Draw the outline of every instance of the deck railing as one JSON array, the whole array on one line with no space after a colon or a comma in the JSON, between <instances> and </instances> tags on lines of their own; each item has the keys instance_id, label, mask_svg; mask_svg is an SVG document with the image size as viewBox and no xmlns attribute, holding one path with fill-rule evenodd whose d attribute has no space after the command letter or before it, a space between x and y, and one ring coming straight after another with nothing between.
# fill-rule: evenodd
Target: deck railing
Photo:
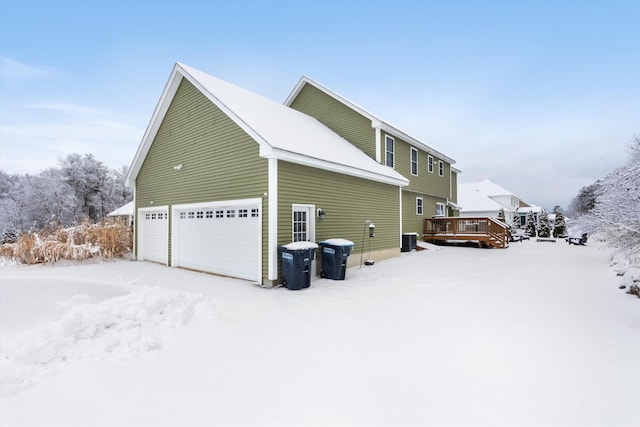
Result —
<instances>
[{"instance_id":1,"label":"deck railing","mask_svg":"<svg viewBox=\"0 0 640 427\"><path fill-rule=\"evenodd\" d=\"M424 219L424 240L466 240L482 242L498 247L508 247L508 229L507 225L493 218L483 217L437 217Z\"/></svg>"}]
</instances>

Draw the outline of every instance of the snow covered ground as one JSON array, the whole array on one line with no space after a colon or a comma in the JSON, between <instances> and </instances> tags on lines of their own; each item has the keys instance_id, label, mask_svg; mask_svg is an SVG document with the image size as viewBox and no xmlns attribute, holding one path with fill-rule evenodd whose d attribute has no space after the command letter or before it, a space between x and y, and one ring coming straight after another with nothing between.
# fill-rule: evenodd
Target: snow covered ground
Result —
<instances>
[{"instance_id":1,"label":"snow covered ground","mask_svg":"<svg viewBox=\"0 0 640 427\"><path fill-rule=\"evenodd\" d=\"M47 266L6 266L0 270L0 425L75 426L191 426L412 425L607 426L640 425L640 301L620 290L607 252L591 242L586 248L557 243L528 241L514 244L507 250L454 247L403 254L400 258L348 270L345 281L318 279L306 290L264 289L246 282L142 262L124 261Z\"/></svg>"}]
</instances>

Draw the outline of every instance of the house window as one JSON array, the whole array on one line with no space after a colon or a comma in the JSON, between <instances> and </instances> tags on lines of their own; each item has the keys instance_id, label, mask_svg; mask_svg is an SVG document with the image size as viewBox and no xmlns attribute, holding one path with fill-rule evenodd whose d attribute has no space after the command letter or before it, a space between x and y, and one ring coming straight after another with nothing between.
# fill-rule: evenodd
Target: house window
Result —
<instances>
[{"instance_id":1,"label":"house window","mask_svg":"<svg viewBox=\"0 0 640 427\"><path fill-rule=\"evenodd\" d=\"M421 197L417 197L416 200L416 215L423 215L423 200Z\"/></svg>"},{"instance_id":2,"label":"house window","mask_svg":"<svg viewBox=\"0 0 640 427\"><path fill-rule=\"evenodd\" d=\"M430 154L428 157L428 172L433 173L434 169L434 160L432 156Z\"/></svg>"},{"instance_id":3,"label":"house window","mask_svg":"<svg viewBox=\"0 0 640 427\"><path fill-rule=\"evenodd\" d=\"M437 202L436 205L436 216L445 216L445 205L442 203Z\"/></svg>"},{"instance_id":4,"label":"house window","mask_svg":"<svg viewBox=\"0 0 640 427\"><path fill-rule=\"evenodd\" d=\"M387 166L394 167L394 140L392 137L386 136L385 139L385 161Z\"/></svg>"},{"instance_id":5,"label":"house window","mask_svg":"<svg viewBox=\"0 0 640 427\"><path fill-rule=\"evenodd\" d=\"M257 208L253 208L251 211L251 217L259 217L259 209Z\"/></svg>"},{"instance_id":6,"label":"house window","mask_svg":"<svg viewBox=\"0 0 640 427\"><path fill-rule=\"evenodd\" d=\"M192 212L188 212L188 219L193 219L195 216L195 212L191 211Z\"/></svg>"},{"instance_id":7,"label":"house window","mask_svg":"<svg viewBox=\"0 0 640 427\"><path fill-rule=\"evenodd\" d=\"M234 209L231 209L227 210L227 218L235 218L235 211Z\"/></svg>"},{"instance_id":8,"label":"house window","mask_svg":"<svg viewBox=\"0 0 640 427\"><path fill-rule=\"evenodd\" d=\"M224 218L224 211L222 210L216 210L216 214L215 217L218 218Z\"/></svg>"},{"instance_id":9,"label":"house window","mask_svg":"<svg viewBox=\"0 0 640 427\"><path fill-rule=\"evenodd\" d=\"M186 219L186 212L180 212L179 217L181 219Z\"/></svg>"},{"instance_id":10,"label":"house window","mask_svg":"<svg viewBox=\"0 0 640 427\"><path fill-rule=\"evenodd\" d=\"M196 212L196 216L198 219L202 219L203 217L203 213L204 215L203 211L198 211Z\"/></svg>"},{"instance_id":11,"label":"house window","mask_svg":"<svg viewBox=\"0 0 640 427\"><path fill-rule=\"evenodd\" d=\"M214 218L213 217L213 211L206 211L205 217L208 219Z\"/></svg>"},{"instance_id":12,"label":"house window","mask_svg":"<svg viewBox=\"0 0 640 427\"><path fill-rule=\"evenodd\" d=\"M444 175L444 165L443 161L439 161L438 164L439 172L439 176L443 177Z\"/></svg>"},{"instance_id":13,"label":"house window","mask_svg":"<svg viewBox=\"0 0 640 427\"><path fill-rule=\"evenodd\" d=\"M248 210L246 209L239 209L238 212L238 216L242 218L244 218L248 217Z\"/></svg>"},{"instance_id":14,"label":"house window","mask_svg":"<svg viewBox=\"0 0 640 427\"><path fill-rule=\"evenodd\" d=\"M293 241L295 242L308 240L307 234L308 226L308 212L301 210L294 210L293 215Z\"/></svg>"},{"instance_id":15,"label":"house window","mask_svg":"<svg viewBox=\"0 0 640 427\"><path fill-rule=\"evenodd\" d=\"M418 150L414 148L411 148L411 174L417 176L418 174Z\"/></svg>"}]
</instances>

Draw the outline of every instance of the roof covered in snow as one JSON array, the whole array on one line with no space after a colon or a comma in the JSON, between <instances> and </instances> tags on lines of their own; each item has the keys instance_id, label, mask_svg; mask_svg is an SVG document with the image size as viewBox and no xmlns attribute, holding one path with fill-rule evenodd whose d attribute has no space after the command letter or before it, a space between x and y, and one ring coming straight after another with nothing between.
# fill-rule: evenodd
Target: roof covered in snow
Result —
<instances>
[{"instance_id":1,"label":"roof covered in snow","mask_svg":"<svg viewBox=\"0 0 640 427\"><path fill-rule=\"evenodd\" d=\"M137 175L181 81L185 78L227 115L260 145L260 157L274 158L394 185L404 186L408 185L408 180L391 168L380 164L318 121L310 116L236 86L196 69L180 63L176 63L162 96L133 161L127 180L128 185L133 186Z\"/></svg>"},{"instance_id":2,"label":"roof covered in snow","mask_svg":"<svg viewBox=\"0 0 640 427\"><path fill-rule=\"evenodd\" d=\"M458 184L458 205L460 205L462 211L471 212L482 212L486 211L490 212L499 211L503 206L492 199L478 188L469 184Z\"/></svg>"},{"instance_id":3,"label":"roof covered in snow","mask_svg":"<svg viewBox=\"0 0 640 427\"><path fill-rule=\"evenodd\" d=\"M132 216L134 213L134 202L132 201L128 203L111 212L106 215L108 216Z\"/></svg>"},{"instance_id":4,"label":"roof covered in snow","mask_svg":"<svg viewBox=\"0 0 640 427\"><path fill-rule=\"evenodd\" d=\"M483 180L478 182L470 183L459 184L459 188L468 187L476 189L483 194L490 197L495 196L503 196L507 195L511 196L515 196L515 194L488 179Z\"/></svg>"},{"instance_id":5,"label":"roof covered in snow","mask_svg":"<svg viewBox=\"0 0 640 427\"><path fill-rule=\"evenodd\" d=\"M425 151L441 159L446 161L452 165L456 163L455 160L436 150L423 142L392 125L365 109L333 91L320 84L307 76L303 76L294 88L285 101L285 105L289 106L294 100L305 85L310 84L316 88L369 119L377 126L386 132L420 148ZM453 167L454 172L458 173L461 171Z\"/></svg>"}]
</instances>

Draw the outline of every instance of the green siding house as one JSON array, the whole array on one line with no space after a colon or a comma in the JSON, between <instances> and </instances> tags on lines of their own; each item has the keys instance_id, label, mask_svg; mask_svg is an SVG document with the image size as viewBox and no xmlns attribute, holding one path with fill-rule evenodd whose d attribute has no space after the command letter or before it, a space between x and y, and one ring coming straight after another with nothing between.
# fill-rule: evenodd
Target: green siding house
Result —
<instances>
[{"instance_id":1,"label":"green siding house","mask_svg":"<svg viewBox=\"0 0 640 427\"><path fill-rule=\"evenodd\" d=\"M435 213L435 208L429 210L426 202L440 200L445 204L452 200L449 177L431 182L425 168L426 159L419 159L420 175L425 175L425 184L417 187L408 171L409 145L418 148L421 156L431 153L437 161L446 161L444 175L452 174L451 160L380 123L372 128L369 117L343 103L330 104L321 97L297 100L291 107L274 102L178 62L174 67L136 153L127 177L127 184L135 190L135 258L239 278L270 286L280 282L278 246L294 241L320 241L331 238L344 238L355 242L348 265L357 265L364 249L367 259L377 260L399 255L404 230L421 232L419 219L406 213L419 195L425 200L422 216ZM388 135L395 139L395 166L384 165L384 141ZM368 221L376 223L375 237L370 239L365 232ZM320 110L306 112L300 105L307 103L311 111L315 102Z\"/></svg>"},{"instance_id":2,"label":"green siding house","mask_svg":"<svg viewBox=\"0 0 640 427\"><path fill-rule=\"evenodd\" d=\"M401 205L401 229L403 233L414 233L423 234L424 218L435 216L459 216L459 208L457 202L457 176L460 171L454 167L455 161L449 157L393 126L354 103L307 77L302 77L286 100L285 105L314 117L335 132L356 146L378 163L388 166L402 175L410 182L408 186L402 188Z\"/></svg>"}]
</instances>

